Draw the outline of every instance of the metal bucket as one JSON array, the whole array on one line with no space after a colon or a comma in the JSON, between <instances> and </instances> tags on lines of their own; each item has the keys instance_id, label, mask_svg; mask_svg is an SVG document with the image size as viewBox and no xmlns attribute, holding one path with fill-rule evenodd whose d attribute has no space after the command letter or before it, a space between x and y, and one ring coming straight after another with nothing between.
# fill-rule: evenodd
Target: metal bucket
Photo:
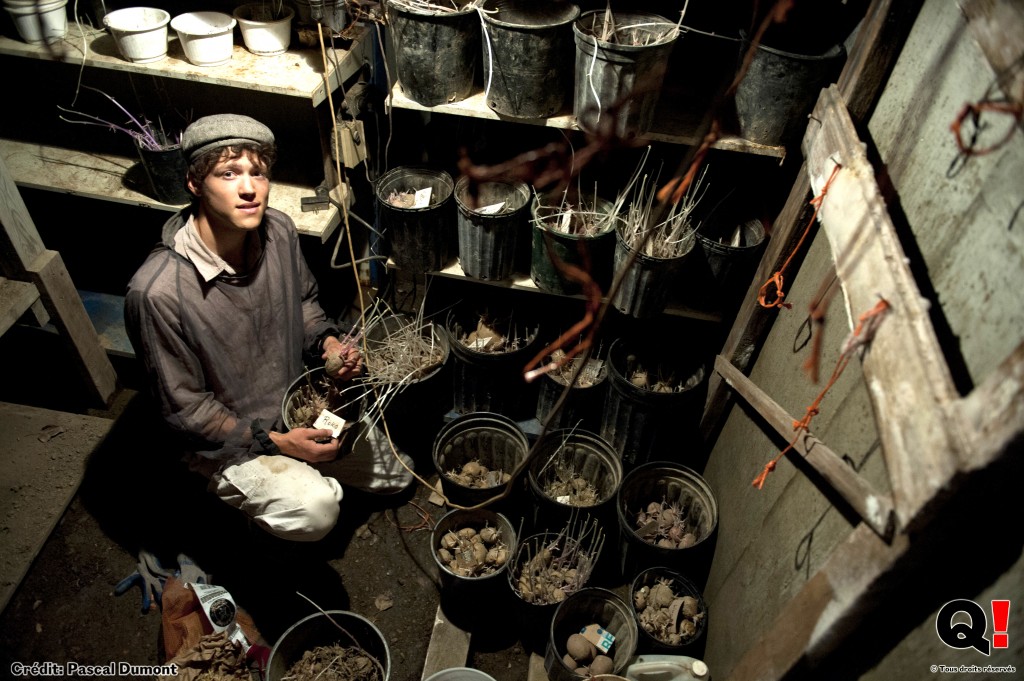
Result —
<instances>
[{"instance_id":1,"label":"metal bucket","mask_svg":"<svg viewBox=\"0 0 1024 681\"><path fill-rule=\"evenodd\" d=\"M382 234L389 244L391 258L400 269L418 273L443 269L449 260L449 246L454 228L454 204L452 198L454 183L448 172L424 167L401 166L388 171L376 181L375 191L378 207L378 223ZM405 194L424 190L431 189L429 204L422 207L406 207L395 205L388 199L394 194Z\"/></svg>"},{"instance_id":2,"label":"metal bucket","mask_svg":"<svg viewBox=\"0 0 1024 681\"><path fill-rule=\"evenodd\" d=\"M467 277L488 280L502 280L510 277L514 269L518 241L524 237L527 226L527 208L530 197L528 186L522 182L486 182L478 184L475 189L476 195L472 196L469 178L463 175L455 184L455 197L458 208L457 226L458 230L459 259L463 272ZM499 204L500 208L488 211Z\"/></svg>"},{"instance_id":3,"label":"metal bucket","mask_svg":"<svg viewBox=\"0 0 1024 681\"><path fill-rule=\"evenodd\" d=\"M441 482L442 490L449 501L460 506L473 506L495 499L508 489L510 482L500 483L490 487L479 488L462 485L445 474L454 471L459 472L466 463L475 461L493 471L501 471L509 474L524 461L529 451L527 436L513 420L499 414L482 412L467 414L456 418L444 426L436 436L433 448L433 462Z\"/></svg>"},{"instance_id":4,"label":"metal bucket","mask_svg":"<svg viewBox=\"0 0 1024 681\"><path fill-rule=\"evenodd\" d=\"M527 0L486 0L483 9L485 28L483 36L483 78L487 106L501 115L523 119L546 118L557 114L563 109L571 90L573 79L572 67L573 51L571 24L579 15L579 7L573 4L531 2Z\"/></svg>"},{"instance_id":5,"label":"metal bucket","mask_svg":"<svg viewBox=\"0 0 1024 681\"><path fill-rule=\"evenodd\" d=\"M383 681L389 681L391 666L389 648L383 634L371 621L353 612L337 610L330 610L327 614L317 613L299 620L283 633L271 650L266 672L266 681L281 681L293 665L301 659L304 653L317 647L338 644L346 647L357 646L375 659L381 665L383 672ZM335 622L345 631L339 629Z\"/></svg>"},{"instance_id":6,"label":"metal bucket","mask_svg":"<svg viewBox=\"0 0 1024 681\"><path fill-rule=\"evenodd\" d=\"M702 589L707 578L717 539L718 507L716 498L707 482L692 469L670 461L656 461L645 464L626 474L619 489L615 503L621 538L620 548L621 574L628 577L653 566L666 566L682 572ZM655 544L657 528L639 525L638 516L652 503L663 503L675 507L679 516L695 535L694 544L684 548L661 547Z\"/></svg>"},{"instance_id":7,"label":"metal bucket","mask_svg":"<svg viewBox=\"0 0 1024 681\"><path fill-rule=\"evenodd\" d=\"M566 643L571 635L578 633L587 626L595 624L615 638L611 647L605 654L613 659L613 675L623 672L634 657L638 640L638 633L636 621L628 605L613 592L602 588L589 587L572 594L559 605L552 619L549 639L544 661L545 670L550 681L578 681L581 677L566 664L565 658L567 654Z\"/></svg>"},{"instance_id":8,"label":"metal bucket","mask_svg":"<svg viewBox=\"0 0 1024 681\"><path fill-rule=\"evenodd\" d=\"M613 130L618 137L630 137L650 131L672 49L680 32L674 23L656 14L644 12L613 12L614 36L636 38L636 45L624 40L610 41L600 38L605 9L585 12L573 25L576 48L574 102L574 113L580 129L589 132Z\"/></svg>"}]
</instances>

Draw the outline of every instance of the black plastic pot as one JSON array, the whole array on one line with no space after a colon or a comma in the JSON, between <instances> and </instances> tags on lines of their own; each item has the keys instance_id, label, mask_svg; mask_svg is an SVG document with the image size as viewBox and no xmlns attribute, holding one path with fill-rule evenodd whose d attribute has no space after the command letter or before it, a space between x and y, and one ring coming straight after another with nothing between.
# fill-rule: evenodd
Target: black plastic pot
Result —
<instances>
[{"instance_id":1,"label":"black plastic pot","mask_svg":"<svg viewBox=\"0 0 1024 681\"><path fill-rule=\"evenodd\" d=\"M518 420L533 417L536 408L537 386L524 380L522 370L537 351L539 342L539 324L528 318L520 318L513 310L497 306L477 306L462 304L450 310L445 327L453 357L453 396L454 410L460 413L493 412ZM477 328L482 314L494 320L494 325L506 336L517 336L523 340L518 348L509 351L489 352L486 347L471 347L462 341Z\"/></svg>"},{"instance_id":2,"label":"black plastic pot","mask_svg":"<svg viewBox=\"0 0 1024 681\"><path fill-rule=\"evenodd\" d=\"M584 12L573 25L576 48L574 102L574 112L579 128L587 132L614 131L619 137L631 137L650 131L672 49L680 32L674 23L656 14L644 12L613 12L615 42L601 39L605 10Z\"/></svg>"},{"instance_id":3,"label":"black plastic pot","mask_svg":"<svg viewBox=\"0 0 1024 681\"><path fill-rule=\"evenodd\" d=\"M813 109L822 89L837 77L846 59L846 49L839 43L824 53L807 55L788 52L759 44L747 71L735 91L735 103L741 137L756 143L768 145L786 145L797 141L807 126L807 116Z\"/></svg>"},{"instance_id":4,"label":"black plastic pot","mask_svg":"<svg viewBox=\"0 0 1024 681\"><path fill-rule=\"evenodd\" d=\"M630 605L637 620L640 641L637 649L641 654L649 652L680 654L693 649L704 634L708 620L708 609L701 590L689 579L681 573L663 566L654 566L641 571L632 581L630 589ZM657 635L657 629L648 632L641 617L644 608L638 606L637 599L638 593L645 587L650 588L660 583L669 586L677 599L689 596L697 601L697 609L701 616L689 618L696 628L696 633L688 637L681 636L677 644ZM671 624L677 630L671 633L678 635L680 621L678 604L673 603L669 612L676 611L676 621Z\"/></svg>"},{"instance_id":5,"label":"black plastic pot","mask_svg":"<svg viewBox=\"0 0 1024 681\"><path fill-rule=\"evenodd\" d=\"M765 241L765 229L760 220L749 220L735 227L738 232L739 238L735 246L725 241L729 236L716 231L699 229L697 233L697 243L690 263L683 275L686 290L702 291L702 301L717 307L729 304L747 288L761 255Z\"/></svg>"},{"instance_id":6,"label":"black plastic pot","mask_svg":"<svg viewBox=\"0 0 1024 681\"><path fill-rule=\"evenodd\" d=\"M146 149L136 144L137 151L151 188L151 196L160 202L172 205L181 205L189 203L192 197L186 188L187 163L180 146L176 145L158 150Z\"/></svg>"},{"instance_id":7,"label":"black plastic pot","mask_svg":"<svg viewBox=\"0 0 1024 681\"><path fill-rule=\"evenodd\" d=\"M596 624L610 634L614 641L607 653L613 660L612 674L622 674L628 665L633 662L639 636L636 621L628 604L613 592L602 588L588 587L571 595L559 605L552 619L549 638L544 660L544 665L549 681L578 681L581 677L565 664L564 658L567 654L567 642L570 636L590 625Z\"/></svg>"},{"instance_id":8,"label":"black plastic pot","mask_svg":"<svg viewBox=\"0 0 1024 681\"><path fill-rule=\"evenodd\" d=\"M614 227L621 219L609 217L605 211L573 211L567 232L555 228L559 220L558 207L540 206L535 200L532 210L531 228L532 238L531 278L540 290L565 295L574 295L582 292L581 284L566 277L556 264L556 260L586 270L603 292L607 292L612 279L612 266L615 247ZM601 225L599 233L591 235L576 233L585 220ZM601 205L610 208L610 204L605 202Z\"/></svg>"},{"instance_id":9,"label":"black plastic pot","mask_svg":"<svg viewBox=\"0 0 1024 681\"><path fill-rule=\"evenodd\" d=\"M529 444L525 434L515 421L499 414L481 412L467 414L453 419L438 432L433 444L433 462L440 479L442 490L450 502L459 506L473 506L490 501L503 494L509 486L508 482L485 488L476 488L463 485L453 480L446 474L452 471L459 472L466 463L475 461L493 471L502 471L509 474L524 461L529 451ZM512 504L507 501L495 508L508 508Z\"/></svg>"},{"instance_id":10,"label":"black plastic pot","mask_svg":"<svg viewBox=\"0 0 1024 681\"><path fill-rule=\"evenodd\" d=\"M693 443L703 409L706 392L705 368L702 363L687 355L685 350L666 342L638 342L621 338L614 341L609 350L609 385L606 397L600 434L621 454L624 469L628 470L653 458L660 458L670 453L674 456L689 449L687 445ZM635 385L630 380L633 366L641 366L649 372L660 372L663 378L673 376L682 389L670 392L660 392Z\"/></svg>"},{"instance_id":11,"label":"black plastic pot","mask_svg":"<svg viewBox=\"0 0 1024 681\"><path fill-rule=\"evenodd\" d=\"M622 466L617 453L608 443L595 433L570 428L551 431L536 445L528 469L528 484L535 500L533 526L566 525L573 513L585 512L596 518L605 527L613 527L615 520L612 503L623 477ZM596 490L597 499L592 505L582 506L570 503L570 496L560 497L552 496L549 491L552 484L566 480L569 475L578 476Z\"/></svg>"},{"instance_id":12,"label":"black plastic pot","mask_svg":"<svg viewBox=\"0 0 1024 681\"><path fill-rule=\"evenodd\" d=\"M482 59L486 104L498 114L521 119L547 118L562 111L571 91L573 80L573 50L571 24L579 15L579 7L573 4L540 2L525 0L486 0L483 9L485 24Z\"/></svg>"},{"instance_id":13,"label":"black plastic pot","mask_svg":"<svg viewBox=\"0 0 1024 681\"><path fill-rule=\"evenodd\" d=\"M454 183L450 175L443 171L426 167L400 166L389 171L378 179L375 190L378 208L378 224L390 247L390 256L398 268L419 273L442 269L449 260L449 248L454 232L454 203L452 199ZM397 206L388 200L392 193L403 194L427 189L431 190L429 205L417 208Z\"/></svg>"},{"instance_id":14,"label":"black plastic pot","mask_svg":"<svg viewBox=\"0 0 1024 681\"><path fill-rule=\"evenodd\" d=\"M596 432L600 425L601 414L607 390L607 362L603 361L596 377L592 376L584 383L573 385L558 411L548 425L551 429L578 427ZM537 379L538 387L536 418L543 424L568 386L561 373L549 372Z\"/></svg>"},{"instance_id":15,"label":"black plastic pot","mask_svg":"<svg viewBox=\"0 0 1024 681\"><path fill-rule=\"evenodd\" d=\"M419 335L440 349L442 359L438 364L426 368L421 375L404 378L399 385L388 383L377 386L378 393L387 393L384 415L391 437L401 449L419 460L423 457L424 451L443 424L443 416L452 409L450 348L447 337L439 327L430 321L420 325ZM386 360L389 341L401 336L415 321L409 314L396 314L382 317L369 325L365 332L367 379L373 379L374 353L380 353Z\"/></svg>"},{"instance_id":16,"label":"black plastic pot","mask_svg":"<svg viewBox=\"0 0 1024 681\"><path fill-rule=\"evenodd\" d=\"M468 0L458 0L456 4L462 8L457 11L432 13L413 9L393 0L385 3L387 21L393 42L398 80L407 98L424 106L435 106L462 100L469 96L473 90L476 69L481 53L479 16Z\"/></svg>"},{"instance_id":17,"label":"black plastic pot","mask_svg":"<svg viewBox=\"0 0 1024 681\"><path fill-rule=\"evenodd\" d=\"M707 482L695 471L678 463L667 461L653 461L638 467L626 474L617 494L615 505L619 523L621 574L627 578L651 567L664 566L681 572L701 589L706 582L717 540L718 506L716 498ZM687 548L666 548L652 543L653 534L642 535L637 519L639 512L653 502L674 505L696 534L696 542Z\"/></svg>"},{"instance_id":18,"label":"black plastic pot","mask_svg":"<svg viewBox=\"0 0 1024 681\"><path fill-rule=\"evenodd\" d=\"M623 226L616 230L616 242L614 254L614 269L616 273L626 270L620 285L613 297L611 302L619 311L634 318L645 319L655 316L663 311L683 272L692 253L695 240L693 236L687 237L688 242L681 253L673 257L661 258L638 253L626 269L633 250L626 242L622 234Z\"/></svg>"},{"instance_id":19,"label":"black plastic pot","mask_svg":"<svg viewBox=\"0 0 1024 681\"><path fill-rule=\"evenodd\" d=\"M501 280L509 278L514 269L518 241L525 235L529 197L529 187L524 182L484 182L475 186L475 196L468 177L462 175L456 183L455 196L458 208L457 224L458 228L459 259L463 272L467 277L488 280ZM501 205L500 209L492 210L496 205Z\"/></svg>"}]
</instances>

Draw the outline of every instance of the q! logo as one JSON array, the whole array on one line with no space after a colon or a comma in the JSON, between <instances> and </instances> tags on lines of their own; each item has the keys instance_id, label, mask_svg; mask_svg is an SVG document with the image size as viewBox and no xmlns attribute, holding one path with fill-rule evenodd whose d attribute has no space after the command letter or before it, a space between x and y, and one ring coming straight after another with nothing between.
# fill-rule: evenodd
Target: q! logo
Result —
<instances>
[{"instance_id":1,"label":"q! logo","mask_svg":"<svg viewBox=\"0 0 1024 681\"><path fill-rule=\"evenodd\" d=\"M990 648L1008 648L1007 628L1010 600L992 600L992 609L996 632L991 643L985 636L988 629L987 613L983 608L973 601L965 599L956 599L948 602L940 609L936 618L936 632L941 641L950 647L958 649L974 648L986 656L990 654ZM961 613L966 614L970 622L958 621L954 622L954 618Z\"/></svg>"}]
</instances>

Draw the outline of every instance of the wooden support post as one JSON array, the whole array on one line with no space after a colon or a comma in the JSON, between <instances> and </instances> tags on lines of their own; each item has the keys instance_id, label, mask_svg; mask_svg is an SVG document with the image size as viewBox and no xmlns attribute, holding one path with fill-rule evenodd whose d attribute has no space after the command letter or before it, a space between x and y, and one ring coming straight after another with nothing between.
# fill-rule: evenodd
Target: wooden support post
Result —
<instances>
[{"instance_id":1,"label":"wooden support post","mask_svg":"<svg viewBox=\"0 0 1024 681\"><path fill-rule=\"evenodd\" d=\"M116 373L101 344L98 336L59 254L46 249L18 190L4 163L0 158L0 235L0 251L5 272L10 277L33 282L41 300L66 343L72 357L76 359L94 399L104 406L108 404L116 388Z\"/></svg>"},{"instance_id":2,"label":"wooden support post","mask_svg":"<svg viewBox=\"0 0 1024 681\"><path fill-rule=\"evenodd\" d=\"M879 494L837 454L809 432L804 431L794 442L793 450L801 455L822 477L883 540L890 541L894 530L891 499L885 495ZM777 432L788 440L792 438L794 418L746 376L740 372L720 355L715 359L715 369L768 423Z\"/></svg>"}]
</instances>

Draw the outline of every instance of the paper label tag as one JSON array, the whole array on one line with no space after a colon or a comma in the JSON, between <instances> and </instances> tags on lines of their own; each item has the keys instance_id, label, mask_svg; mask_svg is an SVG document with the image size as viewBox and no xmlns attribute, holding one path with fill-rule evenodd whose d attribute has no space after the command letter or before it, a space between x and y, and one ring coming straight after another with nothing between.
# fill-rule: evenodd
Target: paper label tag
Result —
<instances>
[{"instance_id":1,"label":"paper label tag","mask_svg":"<svg viewBox=\"0 0 1024 681\"><path fill-rule=\"evenodd\" d=\"M327 410L323 410L313 425L314 428L323 429L330 429L332 432L332 437L335 438L339 437L340 433L346 422L346 420Z\"/></svg>"},{"instance_id":2,"label":"paper label tag","mask_svg":"<svg viewBox=\"0 0 1024 681\"><path fill-rule=\"evenodd\" d=\"M413 208L422 208L430 206L430 201L432 190L431 186L426 188L416 191L414 197Z\"/></svg>"},{"instance_id":3,"label":"paper label tag","mask_svg":"<svg viewBox=\"0 0 1024 681\"><path fill-rule=\"evenodd\" d=\"M188 586L196 593L201 607L214 632L219 633L225 631L235 623L237 608L229 592L220 586L205 584L190 583Z\"/></svg>"},{"instance_id":4,"label":"paper label tag","mask_svg":"<svg viewBox=\"0 0 1024 681\"><path fill-rule=\"evenodd\" d=\"M603 653L608 653L615 640L615 636L597 624L591 624L582 628L579 633L592 643Z\"/></svg>"},{"instance_id":5,"label":"paper label tag","mask_svg":"<svg viewBox=\"0 0 1024 681\"><path fill-rule=\"evenodd\" d=\"M564 211L560 219L559 231L564 233L568 233L570 228L571 220L572 216L569 211Z\"/></svg>"},{"instance_id":6,"label":"paper label tag","mask_svg":"<svg viewBox=\"0 0 1024 681\"><path fill-rule=\"evenodd\" d=\"M492 337L479 337L466 346L470 348L470 349L479 350L486 348L492 340Z\"/></svg>"},{"instance_id":7,"label":"paper label tag","mask_svg":"<svg viewBox=\"0 0 1024 681\"><path fill-rule=\"evenodd\" d=\"M568 495L562 495L564 496L560 496L556 497L556 502L568 505L570 502L570 498L572 498Z\"/></svg>"},{"instance_id":8,"label":"paper label tag","mask_svg":"<svg viewBox=\"0 0 1024 681\"><path fill-rule=\"evenodd\" d=\"M504 208L505 202L503 201L496 204L494 204L477 209L477 212L481 214L493 214L498 212Z\"/></svg>"}]
</instances>

